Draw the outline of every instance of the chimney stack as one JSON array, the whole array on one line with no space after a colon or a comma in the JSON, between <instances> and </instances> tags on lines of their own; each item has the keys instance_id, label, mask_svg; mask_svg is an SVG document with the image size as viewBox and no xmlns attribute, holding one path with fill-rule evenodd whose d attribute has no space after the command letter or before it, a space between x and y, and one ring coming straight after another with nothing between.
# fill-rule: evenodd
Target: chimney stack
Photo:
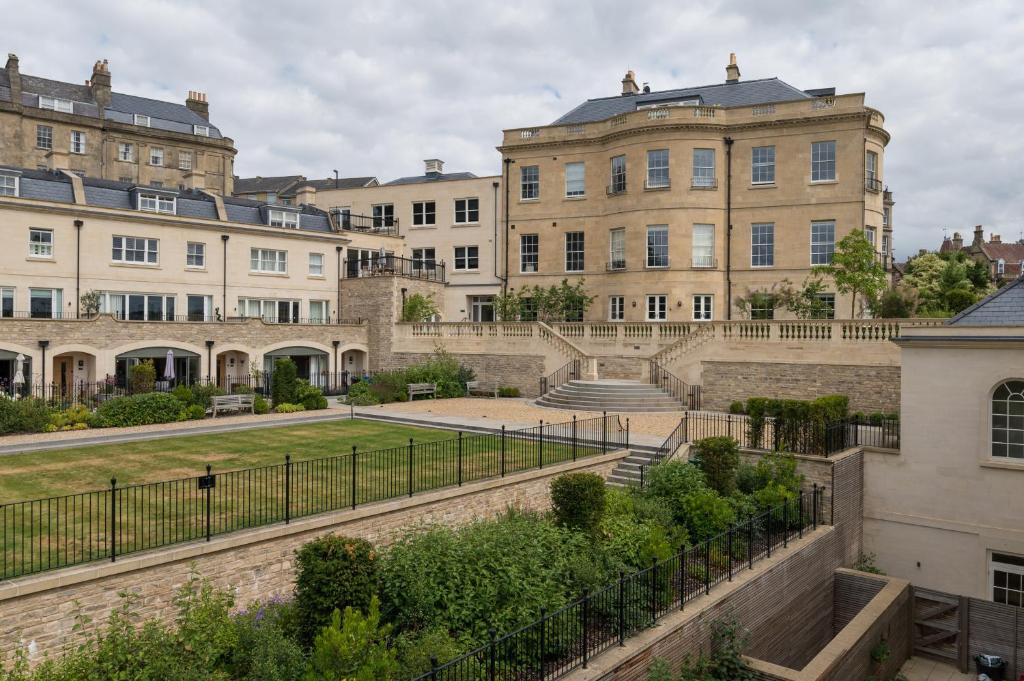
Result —
<instances>
[{"instance_id":1,"label":"chimney stack","mask_svg":"<svg viewBox=\"0 0 1024 681\"><path fill-rule=\"evenodd\" d=\"M976 225L974 229L974 238L973 236L972 246L979 246L984 243L983 230L982 225Z\"/></svg>"},{"instance_id":2,"label":"chimney stack","mask_svg":"<svg viewBox=\"0 0 1024 681\"><path fill-rule=\"evenodd\" d=\"M11 101L14 106L20 109L22 105L21 97L22 89L19 66L19 59L14 53L9 53L5 68L10 85L11 95Z\"/></svg>"},{"instance_id":3,"label":"chimney stack","mask_svg":"<svg viewBox=\"0 0 1024 681\"><path fill-rule=\"evenodd\" d=\"M209 106L206 93L190 90L185 103L186 107L197 114L205 120L209 121Z\"/></svg>"},{"instance_id":4,"label":"chimney stack","mask_svg":"<svg viewBox=\"0 0 1024 681\"><path fill-rule=\"evenodd\" d=\"M425 167L425 171L426 175L438 175L442 173L444 164L443 160L437 159L424 159Z\"/></svg>"},{"instance_id":5,"label":"chimney stack","mask_svg":"<svg viewBox=\"0 0 1024 681\"><path fill-rule=\"evenodd\" d=\"M961 233L957 232L953 232L952 244L955 250L962 250L963 246L963 239Z\"/></svg>"},{"instance_id":6,"label":"chimney stack","mask_svg":"<svg viewBox=\"0 0 1024 681\"><path fill-rule=\"evenodd\" d=\"M110 105L111 99L111 75L109 71L108 61L106 59L95 61L91 78L89 82L89 86L93 96L97 103L100 116L104 117L105 109Z\"/></svg>"},{"instance_id":7,"label":"chimney stack","mask_svg":"<svg viewBox=\"0 0 1024 681\"><path fill-rule=\"evenodd\" d=\"M995 244L1001 244L1001 235L992 233L990 236L990 242L988 243Z\"/></svg>"},{"instance_id":8,"label":"chimney stack","mask_svg":"<svg viewBox=\"0 0 1024 681\"><path fill-rule=\"evenodd\" d=\"M729 63L726 68L727 78L725 83L738 83L741 74L737 64L736 55L735 53L730 53Z\"/></svg>"},{"instance_id":9,"label":"chimney stack","mask_svg":"<svg viewBox=\"0 0 1024 681\"><path fill-rule=\"evenodd\" d=\"M315 205L316 190L313 186L307 185L303 185L296 190L295 201L296 205Z\"/></svg>"},{"instance_id":10,"label":"chimney stack","mask_svg":"<svg viewBox=\"0 0 1024 681\"><path fill-rule=\"evenodd\" d=\"M622 96L639 94L640 90L636 80L635 74L633 70L628 70L625 76L622 80Z\"/></svg>"}]
</instances>

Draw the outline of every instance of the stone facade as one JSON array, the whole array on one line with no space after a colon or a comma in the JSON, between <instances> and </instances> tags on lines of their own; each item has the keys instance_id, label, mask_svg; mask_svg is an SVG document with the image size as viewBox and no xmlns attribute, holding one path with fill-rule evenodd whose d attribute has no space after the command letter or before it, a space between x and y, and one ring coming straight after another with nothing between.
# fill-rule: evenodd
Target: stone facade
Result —
<instances>
[{"instance_id":1,"label":"stone facade","mask_svg":"<svg viewBox=\"0 0 1024 681\"><path fill-rule=\"evenodd\" d=\"M211 541L188 544L125 557L114 563L97 563L0 583L0 659L8 659L19 646L29 646L36 661L44 653L53 654L79 640L84 632L74 631L75 615L80 611L101 625L119 603L115 595L126 590L139 596L139 616L169 619L176 613L171 598L194 569L221 588L233 588L238 605L293 593L294 551L317 536L332 533L364 538L382 546L416 527L435 523L456 526L496 515L511 507L541 512L550 506L548 490L552 478L569 471L588 471L605 477L628 452L621 451L484 481L304 519L278 525L216 537Z\"/></svg>"},{"instance_id":2,"label":"stone facade","mask_svg":"<svg viewBox=\"0 0 1024 681\"><path fill-rule=\"evenodd\" d=\"M768 397L790 399L808 399L833 394L843 394L849 397L851 411L875 412L898 412L900 405L900 368L896 366L877 366L756 362L732 362L704 361L702 375L702 405L704 409L726 411L732 401L756 397Z\"/></svg>"},{"instance_id":3,"label":"stone facade","mask_svg":"<svg viewBox=\"0 0 1024 681\"><path fill-rule=\"evenodd\" d=\"M474 370L477 379L486 382L495 382L501 387L513 387L518 388L522 397L537 397L539 393L539 378L545 375L543 359L539 357L501 354L461 354L456 357L460 363ZM381 368L398 368L429 360L432 355L423 353L393 353L390 357L390 365Z\"/></svg>"}]
</instances>

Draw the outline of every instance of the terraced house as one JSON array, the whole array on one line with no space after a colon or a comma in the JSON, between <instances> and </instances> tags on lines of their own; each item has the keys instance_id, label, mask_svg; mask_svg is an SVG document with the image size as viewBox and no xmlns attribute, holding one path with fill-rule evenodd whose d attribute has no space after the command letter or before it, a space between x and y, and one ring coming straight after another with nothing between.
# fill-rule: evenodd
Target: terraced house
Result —
<instances>
[{"instance_id":1,"label":"terraced house","mask_svg":"<svg viewBox=\"0 0 1024 681\"><path fill-rule=\"evenodd\" d=\"M829 264L838 241L854 230L863 230L888 269L892 251L892 197L884 185L884 151L889 139L881 112L866 106L864 93L836 94L834 88L802 90L775 78L743 81L733 54L723 83L664 91L639 86L632 70L623 78L621 95L587 100L549 125L505 130L501 147L508 193L507 242L503 265L510 287L548 286L565 278L586 278L588 291L597 297L587 319L617 321L704 321L738 318L737 299L788 279L798 287L816 265ZM831 289L824 294L832 315L850 314L850 301ZM748 313L758 319L785 317L770 304Z\"/></svg>"},{"instance_id":2,"label":"terraced house","mask_svg":"<svg viewBox=\"0 0 1024 681\"><path fill-rule=\"evenodd\" d=\"M97 61L85 85L22 74L17 56L11 53L0 76L0 163L32 169L66 169L90 177L175 189L184 186L230 196L233 183L234 143L210 121L207 94L191 90L182 105L112 91L112 74L106 61Z\"/></svg>"}]
</instances>

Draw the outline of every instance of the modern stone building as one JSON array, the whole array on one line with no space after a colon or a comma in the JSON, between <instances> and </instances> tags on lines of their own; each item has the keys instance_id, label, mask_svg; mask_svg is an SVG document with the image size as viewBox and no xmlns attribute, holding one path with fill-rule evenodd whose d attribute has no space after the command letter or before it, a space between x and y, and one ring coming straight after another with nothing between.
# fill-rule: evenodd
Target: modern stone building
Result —
<instances>
[{"instance_id":1,"label":"modern stone building","mask_svg":"<svg viewBox=\"0 0 1024 681\"><path fill-rule=\"evenodd\" d=\"M69 170L86 176L143 185L200 189L230 196L233 186L233 164L236 151L232 142L210 120L206 93L190 91L183 105L115 92L112 88L112 74L107 61L97 61L84 85L53 80L21 73L18 56L10 54L0 77L0 164L35 169Z\"/></svg>"},{"instance_id":2,"label":"modern stone building","mask_svg":"<svg viewBox=\"0 0 1024 681\"><path fill-rule=\"evenodd\" d=\"M882 113L865 105L864 94L836 94L834 88L803 90L775 78L743 81L733 56L724 83L661 92L639 85L632 70L623 78L621 94L587 100L549 125L505 130L502 146L508 203L507 245L501 267L512 289L585 278L588 292L597 297L587 319L617 321L698 321L737 318L736 300L750 291L765 291L786 278L799 287L814 266L830 263L836 243L853 230L864 230L888 268L892 251L892 194L883 191L884 149L889 140ZM825 296L837 315L848 315L852 305L833 290ZM753 312L757 318L774 318L771 305Z\"/></svg>"}]
</instances>

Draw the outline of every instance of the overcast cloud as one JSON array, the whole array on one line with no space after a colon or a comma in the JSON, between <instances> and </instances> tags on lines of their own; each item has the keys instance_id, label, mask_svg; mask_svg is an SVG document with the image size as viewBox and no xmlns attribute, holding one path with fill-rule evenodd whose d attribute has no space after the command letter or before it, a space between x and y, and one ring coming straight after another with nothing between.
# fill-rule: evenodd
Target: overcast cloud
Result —
<instances>
[{"instance_id":1,"label":"overcast cloud","mask_svg":"<svg viewBox=\"0 0 1024 681\"><path fill-rule=\"evenodd\" d=\"M835 86L840 93L867 92L867 104L882 111L893 138L887 150L885 180L895 195L895 241L900 258L925 247L937 248L944 228L968 232L979 223L1013 241L1023 236L1024 10L1015 1L957 2L774 0L686 3L512 1L422 2L379 0L368 2L257 1L153 2L118 0L63 2L0 0L2 45L19 55L23 73L76 82L89 78L94 59L108 58L116 91L182 102L189 88L208 92L213 122L236 142L239 175L303 174L309 177L376 175L382 180L422 172L422 158L442 157L447 170L497 174L501 129L549 123L586 98L618 94L623 73L629 67L656 90L722 81L729 52L736 51L744 79L777 76L800 89Z\"/></svg>"}]
</instances>

